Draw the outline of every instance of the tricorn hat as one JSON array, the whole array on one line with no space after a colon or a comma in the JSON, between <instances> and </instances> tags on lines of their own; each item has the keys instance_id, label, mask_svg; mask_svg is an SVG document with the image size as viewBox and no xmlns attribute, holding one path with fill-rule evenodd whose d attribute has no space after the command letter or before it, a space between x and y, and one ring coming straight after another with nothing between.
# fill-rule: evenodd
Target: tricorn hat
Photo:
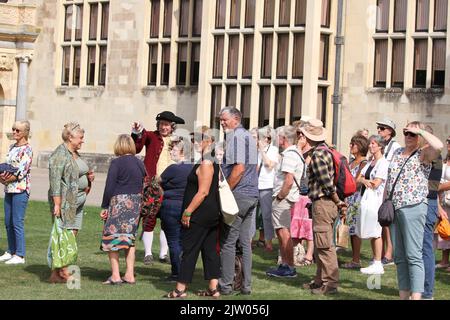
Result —
<instances>
[{"instance_id":1,"label":"tricorn hat","mask_svg":"<svg viewBox=\"0 0 450 320\"><path fill-rule=\"evenodd\" d=\"M185 124L185 121L181 118L176 116L176 115L169 111L163 111L156 116L156 120L158 121L163 120L176 123L177 124Z\"/></svg>"}]
</instances>

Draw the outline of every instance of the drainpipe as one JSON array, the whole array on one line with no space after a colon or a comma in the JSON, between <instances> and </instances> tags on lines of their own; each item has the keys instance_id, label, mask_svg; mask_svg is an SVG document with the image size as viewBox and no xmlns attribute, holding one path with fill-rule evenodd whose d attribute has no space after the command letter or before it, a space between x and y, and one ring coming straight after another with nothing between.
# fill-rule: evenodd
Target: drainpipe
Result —
<instances>
[{"instance_id":1,"label":"drainpipe","mask_svg":"<svg viewBox=\"0 0 450 320\"><path fill-rule=\"evenodd\" d=\"M333 145L337 145L338 130L339 116L339 106L341 103L342 98L340 94L341 60L342 54L342 50L344 43L344 37L342 34L343 16L343 12L344 0L338 0L338 8L337 27L337 31L335 39L336 52L335 63L335 70L334 91L332 96L333 112L333 122L332 141Z\"/></svg>"}]
</instances>

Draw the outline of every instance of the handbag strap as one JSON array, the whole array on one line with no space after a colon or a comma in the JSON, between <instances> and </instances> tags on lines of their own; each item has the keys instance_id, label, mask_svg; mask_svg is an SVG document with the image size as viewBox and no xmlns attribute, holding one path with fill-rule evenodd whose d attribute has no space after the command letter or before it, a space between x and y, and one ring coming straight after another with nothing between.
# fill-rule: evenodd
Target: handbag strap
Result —
<instances>
[{"instance_id":1,"label":"handbag strap","mask_svg":"<svg viewBox=\"0 0 450 320\"><path fill-rule=\"evenodd\" d=\"M302 155L297 151L295 150L290 150L287 152L293 152L297 154L300 158L303 163L303 167L302 178L305 177L306 171L306 162ZM301 189L299 183L298 183L296 178L295 177L295 173L293 176L294 181L298 188L299 193Z\"/></svg>"},{"instance_id":2,"label":"handbag strap","mask_svg":"<svg viewBox=\"0 0 450 320\"><path fill-rule=\"evenodd\" d=\"M260 177L261 171L264 164L264 162L262 158L262 155L261 158L261 163L259 164L258 173L258 178ZM267 155L268 150L269 152L270 146L270 144L265 152Z\"/></svg>"},{"instance_id":3,"label":"handbag strap","mask_svg":"<svg viewBox=\"0 0 450 320\"><path fill-rule=\"evenodd\" d=\"M400 170L397 176L395 181L392 186L392 188L390 194L388 198L388 200L392 200L393 195L395 188L396 185L402 172L405 167L407 163L418 151L418 149L416 149L408 158L403 165Z\"/></svg>"}]
</instances>

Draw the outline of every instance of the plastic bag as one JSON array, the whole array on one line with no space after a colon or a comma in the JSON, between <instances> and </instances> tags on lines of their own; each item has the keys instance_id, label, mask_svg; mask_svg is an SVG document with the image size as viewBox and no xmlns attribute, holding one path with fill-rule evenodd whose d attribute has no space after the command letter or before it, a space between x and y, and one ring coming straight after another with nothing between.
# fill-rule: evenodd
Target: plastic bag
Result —
<instances>
[{"instance_id":1,"label":"plastic bag","mask_svg":"<svg viewBox=\"0 0 450 320\"><path fill-rule=\"evenodd\" d=\"M61 219L57 217L54 221L51 234L47 255L47 259L49 267L53 269L65 267L76 263L78 255L78 250L77 245L76 238L74 234L71 230L61 228Z\"/></svg>"},{"instance_id":2,"label":"plastic bag","mask_svg":"<svg viewBox=\"0 0 450 320\"><path fill-rule=\"evenodd\" d=\"M380 207L382 203L382 197L377 191L370 189L366 189L362 198L361 199L360 212L360 216L358 221L357 221L355 233L359 238L364 239L377 238L381 237L382 229L381 225L378 221L379 216L378 212Z\"/></svg>"}]
</instances>

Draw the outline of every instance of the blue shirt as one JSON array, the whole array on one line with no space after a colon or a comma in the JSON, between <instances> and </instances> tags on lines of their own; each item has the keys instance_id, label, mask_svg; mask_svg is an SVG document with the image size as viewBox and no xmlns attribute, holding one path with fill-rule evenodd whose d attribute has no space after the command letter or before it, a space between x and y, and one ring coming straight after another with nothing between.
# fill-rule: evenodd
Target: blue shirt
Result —
<instances>
[{"instance_id":1,"label":"blue shirt","mask_svg":"<svg viewBox=\"0 0 450 320\"><path fill-rule=\"evenodd\" d=\"M172 200L183 201L183 198L187 183L187 178L191 172L193 168L193 164L183 163L170 165L161 175L161 185L164 191L164 200Z\"/></svg>"},{"instance_id":2,"label":"blue shirt","mask_svg":"<svg viewBox=\"0 0 450 320\"><path fill-rule=\"evenodd\" d=\"M257 162L258 154L256 146L256 143L250 133L240 125L233 131L226 134L226 146L223 163L223 169L225 177L229 177L233 169L236 164L245 164L245 170L241 179L233 191L233 193L239 193L251 197L258 197L259 193L258 188L258 183Z\"/></svg>"}]
</instances>

